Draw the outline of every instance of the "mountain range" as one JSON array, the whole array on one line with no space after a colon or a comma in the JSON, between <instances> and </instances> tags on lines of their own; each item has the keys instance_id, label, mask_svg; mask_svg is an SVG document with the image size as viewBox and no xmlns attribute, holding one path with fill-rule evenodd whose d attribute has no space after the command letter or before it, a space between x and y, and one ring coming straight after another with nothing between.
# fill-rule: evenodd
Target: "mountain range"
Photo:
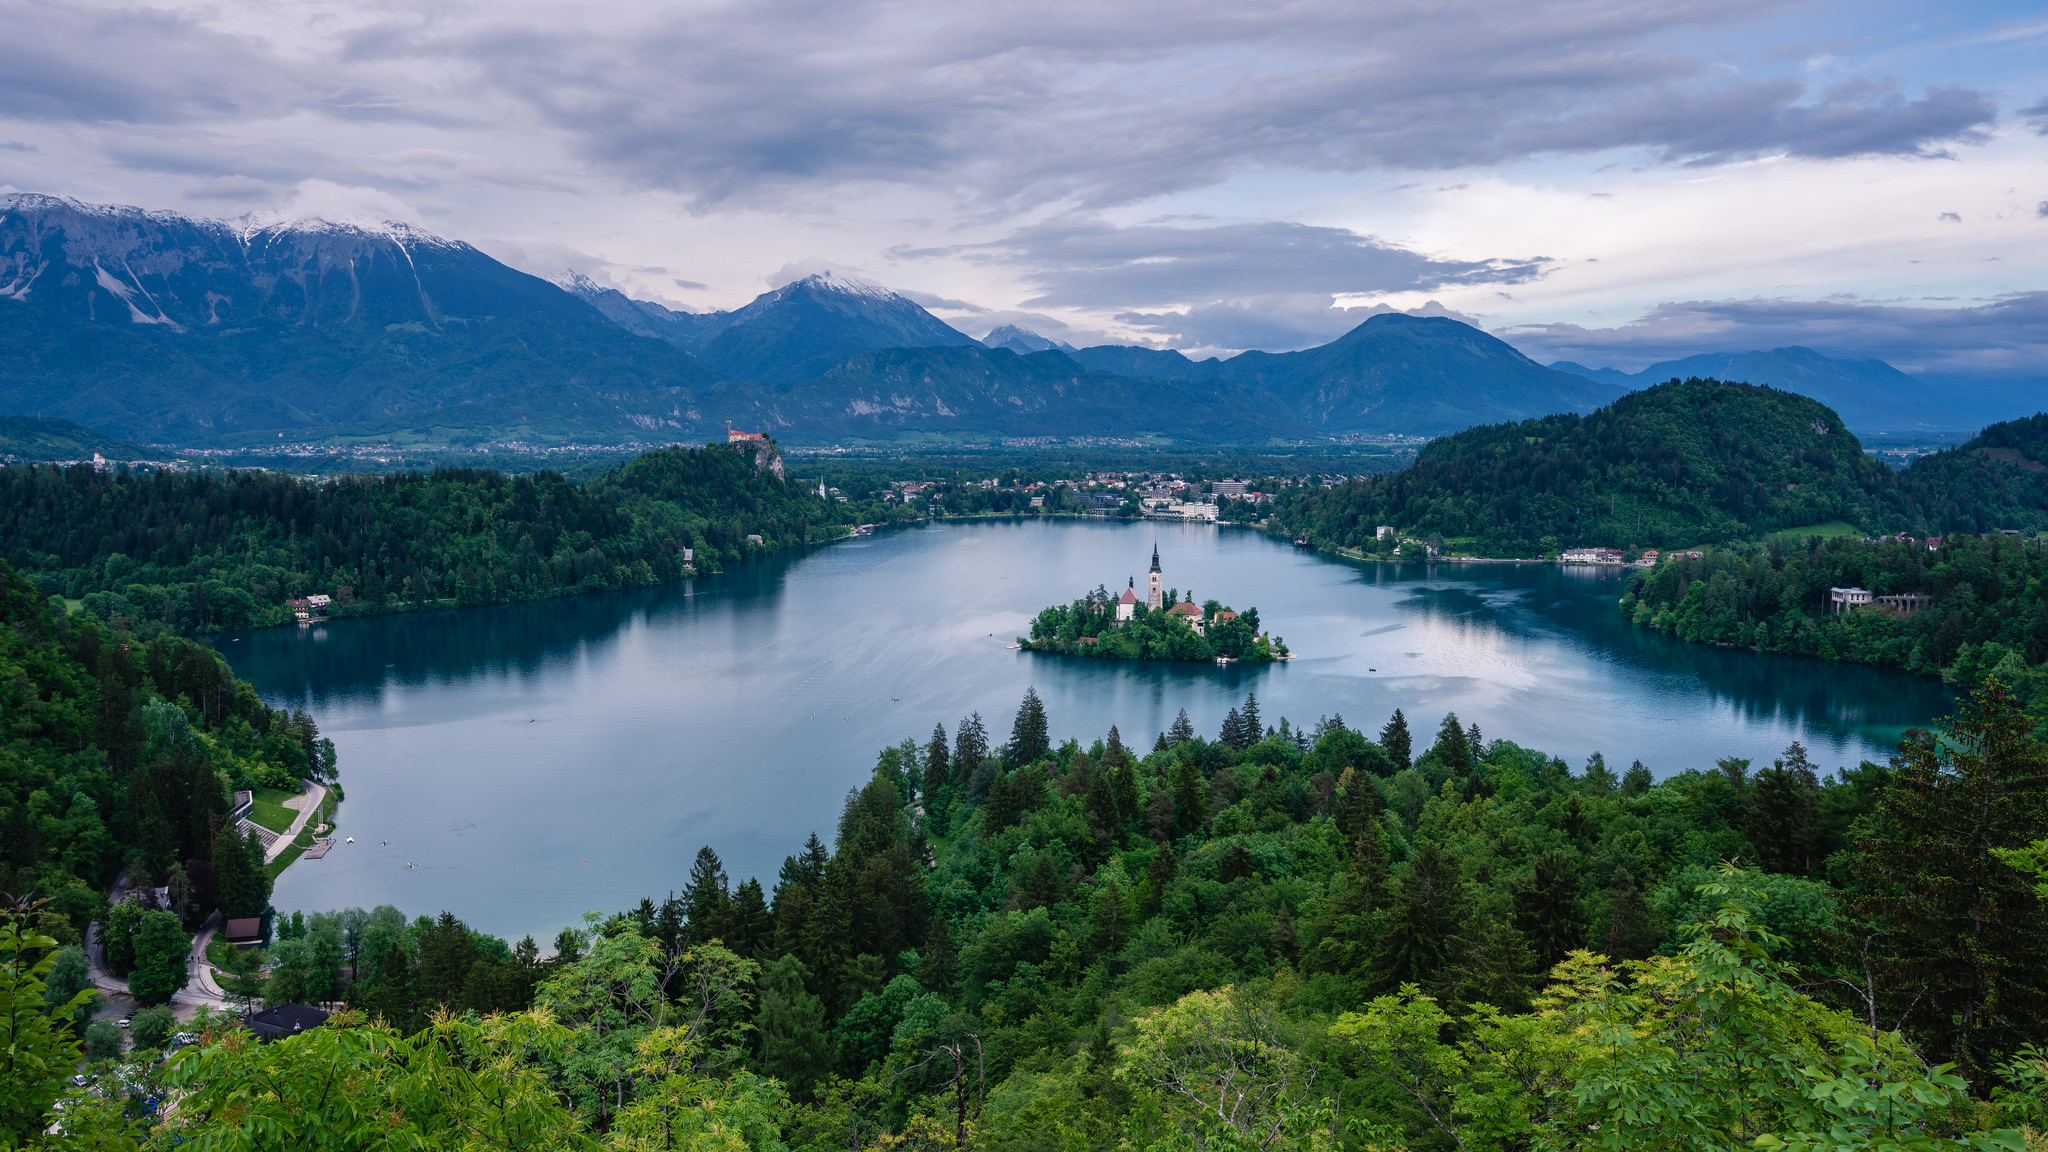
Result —
<instances>
[{"instance_id":1,"label":"mountain range","mask_svg":"<svg viewBox=\"0 0 2048 1152\"><path fill-rule=\"evenodd\" d=\"M217 221L19 193L0 197L0 414L64 418L109 435L155 444L217 446L402 435L430 442L522 439L606 443L706 439L730 422L796 442L919 437L1118 436L1213 442L1395 433L1439 435L1473 425L1595 409L1655 377L1757 373L1835 405L1852 423L1906 411L1919 423L1957 420L1912 394L1913 381L1880 362L1836 361L1796 348L1701 367L1684 360L1630 375L1571 364L1540 365L1496 337L1450 318L1379 314L1317 349L1194 360L1174 351L1116 345L1078 348L1008 325L977 341L893 290L829 272L791 281L734 310L696 314L637 299L573 273L552 282L508 267L474 247L398 223Z\"/></svg>"},{"instance_id":2,"label":"mountain range","mask_svg":"<svg viewBox=\"0 0 2048 1152\"><path fill-rule=\"evenodd\" d=\"M1853 360L1828 357L1807 347L1793 346L1761 351L1703 354L1653 364L1634 374L1607 368L1594 369L1563 360L1549 367L1633 391L1673 379L1704 378L1766 384L1812 398L1832 408L1851 428L1892 432L1941 432L1975 427L1991 416L1973 395L1955 390L1932 388L1879 359ZM1930 402L1931 395L1944 397L1941 402Z\"/></svg>"}]
</instances>

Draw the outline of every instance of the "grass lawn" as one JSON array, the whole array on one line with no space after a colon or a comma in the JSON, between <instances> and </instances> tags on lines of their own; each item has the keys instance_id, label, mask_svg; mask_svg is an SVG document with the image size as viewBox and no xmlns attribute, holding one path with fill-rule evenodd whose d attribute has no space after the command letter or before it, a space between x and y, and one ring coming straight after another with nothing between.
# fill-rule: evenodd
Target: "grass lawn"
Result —
<instances>
[{"instance_id":1,"label":"grass lawn","mask_svg":"<svg viewBox=\"0 0 2048 1152\"><path fill-rule=\"evenodd\" d=\"M283 801L296 795L282 789L260 788L255 790L252 810L249 817L254 823L275 832L282 833L288 829L297 816L296 812L283 806Z\"/></svg>"},{"instance_id":2,"label":"grass lawn","mask_svg":"<svg viewBox=\"0 0 2048 1152\"><path fill-rule=\"evenodd\" d=\"M1860 537L1864 534L1863 530L1845 521L1837 520L1825 523L1782 530L1764 537L1767 543L1793 544L1802 543L1810 537L1834 538L1843 537Z\"/></svg>"}]
</instances>

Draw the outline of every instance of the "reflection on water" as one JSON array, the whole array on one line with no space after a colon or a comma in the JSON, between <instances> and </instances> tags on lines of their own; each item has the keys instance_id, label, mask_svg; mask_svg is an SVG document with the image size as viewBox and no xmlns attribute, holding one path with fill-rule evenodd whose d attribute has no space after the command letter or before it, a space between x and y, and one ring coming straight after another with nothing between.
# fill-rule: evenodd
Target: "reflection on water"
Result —
<instances>
[{"instance_id":1,"label":"reflection on water","mask_svg":"<svg viewBox=\"0 0 2048 1152\"><path fill-rule=\"evenodd\" d=\"M306 705L339 746L348 798L341 825L358 843L288 870L275 898L282 909L393 902L411 913L451 910L490 932L547 936L587 908L616 909L680 886L699 844L713 844L736 876L766 875L813 830L830 837L845 793L864 779L879 748L979 710L999 741L1027 685L1044 696L1055 733L1093 739L1117 723L1127 741L1147 745L1185 707L1199 729L1214 733L1226 710L1256 689L1266 718L1308 724L1327 714L1373 730L1398 706L1423 739L1449 710L1485 731L1582 762L1595 749L1622 765L1638 757L1661 775L1733 755L1765 761L1798 738L1827 766L1884 756L1900 731L1948 708L1941 685L1900 674L1679 643L1619 620L1619 575L1536 565L1368 566L1319 559L1248 531L1201 526L1017 521L919 526L662 588L490 608L336 622L223 637L218 645L271 702ZM1138 665L1034 655L1006 648L1039 607L1144 573L1156 535L1169 585L1259 612L1301 657L1279 666Z\"/></svg>"}]
</instances>

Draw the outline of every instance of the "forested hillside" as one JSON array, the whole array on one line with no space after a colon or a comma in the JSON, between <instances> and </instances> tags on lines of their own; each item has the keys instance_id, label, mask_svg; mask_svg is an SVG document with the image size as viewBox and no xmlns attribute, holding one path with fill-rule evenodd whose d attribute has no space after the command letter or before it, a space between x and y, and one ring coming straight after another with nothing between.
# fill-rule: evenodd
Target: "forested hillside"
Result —
<instances>
[{"instance_id":1,"label":"forested hillside","mask_svg":"<svg viewBox=\"0 0 2048 1152\"><path fill-rule=\"evenodd\" d=\"M1700 558L1677 557L1633 575L1619 607L1632 621L1690 640L1899 668L1926 675L1946 674L1967 687L1993 671L2017 694L2030 714L2048 722L2048 672L2039 667L2048 659L2048 561L2039 541L2002 536L1950 536L1935 550L1918 540L1840 538L1715 551ZM1858 586L1879 595L1924 597L1909 604L1878 604L1838 613L1831 611L1829 589Z\"/></svg>"},{"instance_id":2,"label":"forested hillside","mask_svg":"<svg viewBox=\"0 0 2048 1152\"><path fill-rule=\"evenodd\" d=\"M75 944L86 923L107 913L105 892L125 867L131 888L168 887L189 928L218 907L238 916L260 913L271 891L259 851L238 837L228 817L231 791L262 786L295 790L300 780L333 780L334 751L306 714L269 709L209 647L163 634L147 640L91 617L61 615L21 576L0 562L0 806L0 892L46 899L62 942Z\"/></svg>"},{"instance_id":3,"label":"forested hillside","mask_svg":"<svg viewBox=\"0 0 2048 1152\"><path fill-rule=\"evenodd\" d=\"M335 616L501 602L660 583L683 575L682 548L692 548L699 571L831 533L849 514L785 481L774 447L653 450L584 486L547 472L517 477L475 468L315 482L268 472L178 473L95 472L90 466L0 468L0 555L50 593L83 599L100 618L194 633L283 623L291 618L284 600L314 593L333 595Z\"/></svg>"},{"instance_id":4,"label":"forested hillside","mask_svg":"<svg viewBox=\"0 0 2048 1152\"><path fill-rule=\"evenodd\" d=\"M1329 716L1310 730L1266 722L1249 696L1212 742L1179 721L1145 751L1117 733L1059 744L1034 693L995 748L978 716L882 753L870 782L849 796L831 848L814 838L786 860L770 894L751 880L734 888L707 848L678 893L564 931L553 958L388 908L293 919L266 996L344 996L364 1012L275 1045L248 1045L222 1024L159 1069L137 1062L113 1100L74 1100L59 1147L110 1147L109 1132L226 1146L235 1132L318 1128L329 1146L832 1149L1879 1149L2022 1151L2048 1124L2048 1070L2035 1047L2048 1032L2048 913L2026 867L2048 849L2048 752L1995 684L1935 733L1910 733L1892 763L1827 772L1796 745L1767 767L1731 759L1655 781L1646 766L1572 765L1448 717L1419 740L1399 712L1376 735ZM180 1104L162 1120L120 1108L145 1094ZM543 1013L451 1016L434 1009L505 1009L509 998Z\"/></svg>"},{"instance_id":5,"label":"forested hillside","mask_svg":"<svg viewBox=\"0 0 2048 1152\"><path fill-rule=\"evenodd\" d=\"M1867 454L1834 413L1811 399L1763 387L1695 379L1671 382L1633 393L1587 415L1564 414L1470 429L1428 444L1408 469L1330 489L1299 491L1276 505L1275 520L1316 541L1353 547L1372 543L1377 525L1393 525L1406 534L1470 540L1481 555L1530 556L1576 546L1671 547L1752 537L1791 527L1841 520L1864 524L1896 518L1892 475Z\"/></svg>"}]
</instances>

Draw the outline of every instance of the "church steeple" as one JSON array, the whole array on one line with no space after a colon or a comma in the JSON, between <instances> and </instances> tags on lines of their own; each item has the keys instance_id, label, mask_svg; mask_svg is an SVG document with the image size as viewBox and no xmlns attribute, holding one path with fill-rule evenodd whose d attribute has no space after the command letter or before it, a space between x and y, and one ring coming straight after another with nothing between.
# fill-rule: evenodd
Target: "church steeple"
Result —
<instances>
[{"instance_id":1,"label":"church steeple","mask_svg":"<svg viewBox=\"0 0 2048 1152\"><path fill-rule=\"evenodd\" d=\"M1156 541L1152 555L1150 570L1153 573L1160 573L1161 567Z\"/></svg>"},{"instance_id":2,"label":"church steeple","mask_svg":"<svg viewBox=\"0 0 2048 1152\"><path fill-rule=\"evenodd\" d=\"M1153 611L1160 611L1165 607L1163 600L1163 581L1156 541L1155 542L1148 582L1147 608Z\"/></svg>"}]
</instances>

